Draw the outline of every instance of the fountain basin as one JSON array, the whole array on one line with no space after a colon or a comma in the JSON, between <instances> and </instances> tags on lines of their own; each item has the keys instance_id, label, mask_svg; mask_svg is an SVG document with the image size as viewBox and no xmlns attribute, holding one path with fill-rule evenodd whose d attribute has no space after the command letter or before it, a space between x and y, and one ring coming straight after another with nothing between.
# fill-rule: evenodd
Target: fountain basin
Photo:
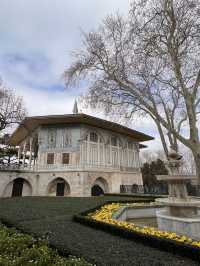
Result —
<instances>
[{"instance_id":1,"label":"fountain basin","mask_svg":"<svg viewBox=\"0 0 200 266\"><path fill-rule=\"evenodd\" d=\"M121 221L126 221L137 224L139 223L144 226L151 226L148 222L152 223L151 219L155 219L156 221L156 215L157 211L163 209L163 205L153 204L152 205L142 206L133 206L135 207L129 206L125 206L121 208L115 213L113 214L112 218ZM145 221L147 221L146 225L145 222Z\"/></svg>"},{"instance_id":2,"label":"fountain basin","mask_svg":"<svg viewBox=\"0 0 200 266\"><path fill-rule=\"evenodd\" d=\"M168 208L168 213L173 216L182 217L194 218L192 217L198 215L198 211L200 207L200 201L192 199L193 198L182 199L170 197L168 198L162 198L156 199L156 202L162 204Z\"/></svg>"},{"instance_id":3,"label":"fountain basin","mask_svg":"<svg viewBox=\"0 0 200 266\"><path fill-rule=\"evenodd\" d=\"M187 176L189 175L172 174L174 175L159 175L155 176L157 177L157 180L162 181L185 181L192 180L196 180L196 176L194 175Z\"/></svg>"},{"instance_id":4,"label":"fountain basin","mask_svg":"<svg viewBox=\"0 0 200 266\"><path fill-rule=\"evenodd\" d=\"M172 216L168 209L166 209L164 210L157 211L157 215L156 213L157 218L158 228L161 230L175 232L178 234L184 235L196 240L200 240L200 214L198 209L197 214L195 217L184 217Z\"/></svg>"},{"instance_id":5,"label":"fountain basin","mask_svg":"<svg viewBox=\"0 0 200 266\"><path fill-rule=\"evenodd\" d=\"M183 199L181 199L170 197L172 198L168 197L170 198L160 198L156 199L156 202L164 204L165 206L169 206L186 207L200 207L200 200L195 200L192 198L187 198L187 200Z\"/></svg>"},{"instance_id":6,"label":"fountain basin","mask_svg":"<svg viewBox=\"0 0 200 266\"><path fill-rule=\"evenodd\" d=\"M121 221L127 221L135 224L141 226L152 226L152 223L156 224L155 223L154 219L157 219L157 223L156 227L160 230L165 231L172 232L189 237L195 240L200 240L200 211L198 208L196 217L184 217L172 216L169 208L166 207L157 203L153 205L147 206L139 206L135 207L129 206L125 206L121 208L115 213L113 214L112 218Z\"/></svg>"}]
</instances>

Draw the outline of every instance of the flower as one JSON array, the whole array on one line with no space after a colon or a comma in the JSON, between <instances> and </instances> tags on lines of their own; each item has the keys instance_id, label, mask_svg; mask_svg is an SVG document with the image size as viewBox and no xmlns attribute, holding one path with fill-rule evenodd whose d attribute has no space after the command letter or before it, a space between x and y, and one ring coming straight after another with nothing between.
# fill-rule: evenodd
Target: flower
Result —
<instances>
[{"instance_id":1,"label":"flower","mask_svg":"<svg viewBox=\"0 0 200 266\"><path fill-rule=\"evenodd\" d=\"M168 239L193 246L198 247L200 248L200 241L195 241L188 237L181 235L176 234L175 232L171 232L163 231L153 227L144 226L142 227L126 221L120 221L116 219L113 219L113 214L117 211L122 207L125 206L136 207L148 205L145 203L130 203L126 204L118 203L112 203L103 206L99 209L92 213L89 213L88 216L89 217L94 220L105 223L124 228L134 232L138 232L145 235L149 235L161 238L165 238Z\"/></svg>"}]
</instances>

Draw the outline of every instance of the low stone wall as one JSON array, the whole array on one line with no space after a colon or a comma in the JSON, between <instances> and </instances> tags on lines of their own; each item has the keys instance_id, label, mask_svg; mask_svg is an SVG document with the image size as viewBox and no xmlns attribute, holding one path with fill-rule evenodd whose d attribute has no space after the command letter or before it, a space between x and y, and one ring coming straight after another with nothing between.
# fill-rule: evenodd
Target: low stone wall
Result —
<instances>
[{"instance_id":1,"label":"low stone wall","mask_svg":"<svg viewBox=\"0 0 200 266\"><path fill-rule=\"evenodd\" d=\"M198 211L198 215L195 217L188 218L184 217L184 218L172 216L168 214L167 210L165 209L166 210L162 210L157 213L157 218L158 226L160 230L168 231L172 231L177 233L183 235L187 236L193 239L200 240L200 210Z\"/></svg>"},{"instance_id":2,"label":"low stone wall","mask_svg":"<svg viewBox=\"0 0 200 266\"><path fill-rule=\"evenodd\" d=\"M122 221L126 221L127 219L142 218L147 218L156 217L156 215L157 211L162 209L164 207L159 205L158 205L156 206L138 206L130 207L132 206L127 206L120 208L120 210L113 215L113 219L121 220Z\"/></svg>"}]
</instances>

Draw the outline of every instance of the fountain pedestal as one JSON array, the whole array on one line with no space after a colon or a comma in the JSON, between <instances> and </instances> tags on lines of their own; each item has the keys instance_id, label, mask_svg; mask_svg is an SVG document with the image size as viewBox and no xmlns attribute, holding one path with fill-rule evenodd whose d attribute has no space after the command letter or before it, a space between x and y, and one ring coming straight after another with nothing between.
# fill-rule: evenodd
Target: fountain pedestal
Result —
<instances>
[{"instance_id":1,"label":"fountain pedestal","mask_svg":"<svg viewBox=\"0 0 200 266\"><path fill-rule=\"evenodd\" d=\"M167 163L169 169L170 175L160 175L156 177L160 181L166 181L168 184L169 195L168 198L162 198L155 200L167 207L163 211L158 211L156 217L157 215L158 229L166 231L170 231L190 237L194 239L200 239L200 201L192 199L188 196L186 184L190 179L197 178L194 176L188 176L179 174L179 169L183 162L180 159L172 158L169 157L169 161ZM181 157L177 154L173 153L173 157L177 156Z\"/></svg>"}]
</instances>

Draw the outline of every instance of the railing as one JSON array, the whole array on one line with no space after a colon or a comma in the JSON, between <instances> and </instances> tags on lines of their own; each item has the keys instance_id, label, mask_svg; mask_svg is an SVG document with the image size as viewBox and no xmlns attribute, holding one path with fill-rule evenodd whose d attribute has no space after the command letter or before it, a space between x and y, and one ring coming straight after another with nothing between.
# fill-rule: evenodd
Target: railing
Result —
<instances>
[{"instance_id":1,"label":"railing","mask_svg":"<svg viewBox=\"0 0 200 266\"><path fill-rule=\"evenodd\" d=\"M0 165L0 171L8 171L23 170L33 170L37 167L34 165L30 165L32 166L28 165L16 164L13 164L9 165Z\"/></svg>"},{"instance_id":2,"label":"railing","mask_svg":"<svg viewBox=\"0 0 200 266\"><path fill-rule=\"evenodd\" d=\"M107 165L93 164L95 165L87 164L48 164L44 165L37 165L37 169L40 170L65 170L76 169L74 170L81 169L111 169L120 170L120 168L116 166Z\"/></svg>"},{"instance_id":3,"label":"railing","mask_svg":"<svg viewBox=\"0 0 200 266\"><path fill-rule=\"evenodd\" d=\"M134 185L121 185L120 188L120 192L123 193L142 193L146 194L163 195L161 194L165 195L168 194L168 189L167 185L163 184L147 185L141 186L143 185L132 184Z\"/></svg>"},{"instance_id":4,"label":"railing","mask_svg":"<svg viewBox=\"0 0 200 266\"><path fill-rule=\"evenodd\" d=\"M139 170L139 168L121 167L109 164L105 165L106 164L89 164L83 163L81 164L44 164L46 165L41 164L29 165L28 164L24 165L20 164L6 165L0 165L0 171L5 171L24 170L41 171L50 170L60 170L58 171L65 170L106 170L113 171L132 172L138 172Z\"/></svg>"}]
</instances>

